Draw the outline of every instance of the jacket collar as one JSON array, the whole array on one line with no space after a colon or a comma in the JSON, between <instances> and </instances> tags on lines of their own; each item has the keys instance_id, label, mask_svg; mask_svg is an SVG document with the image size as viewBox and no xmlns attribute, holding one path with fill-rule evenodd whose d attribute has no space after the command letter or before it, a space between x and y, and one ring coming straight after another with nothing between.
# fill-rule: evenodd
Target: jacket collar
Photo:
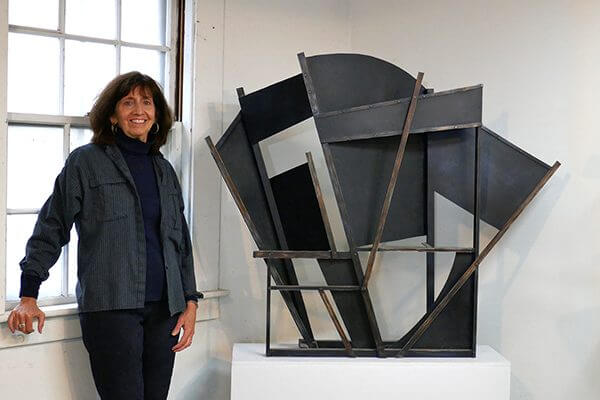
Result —
<instances>
[{"instance_id":1,"label":"jacket collar","mask_svg":"<svg viewBox=\"0 0 600 400\"><path fill-rule=\"evenodd\" d=\"M105 145L105 151L109 158L114 162L118 169L131 185L135 188L135 183L124 158L121 152L116 144ZM151 154L152 160L155 167L155 170L158 181L161 185L165 185L165 176L166 172L164 167L164 163L160 161L165 157L159 151L158 154Z\"/></svg>"}]
</instances>

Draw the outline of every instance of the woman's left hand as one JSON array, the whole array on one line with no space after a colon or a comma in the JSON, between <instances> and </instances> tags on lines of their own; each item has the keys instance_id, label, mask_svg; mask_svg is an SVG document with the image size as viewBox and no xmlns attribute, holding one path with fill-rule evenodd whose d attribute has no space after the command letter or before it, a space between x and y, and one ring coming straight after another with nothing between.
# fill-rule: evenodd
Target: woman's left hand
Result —
<instances>
[{"instance_id":1,"label":"woman's left hand","mask_svg":"<svg viewBox=\"0 0 600 400\"><path fill-rule=\"evenodd\" d=\"M183 327L184 333L177 344L171 349L175 352L178 352L185 349L191 345L195 329L197 305L194 301L188 301L186 309L179 317L177 323L172 332L172 335L175 336L179 333L181 328Z\"/></svg>"}]
</instances>

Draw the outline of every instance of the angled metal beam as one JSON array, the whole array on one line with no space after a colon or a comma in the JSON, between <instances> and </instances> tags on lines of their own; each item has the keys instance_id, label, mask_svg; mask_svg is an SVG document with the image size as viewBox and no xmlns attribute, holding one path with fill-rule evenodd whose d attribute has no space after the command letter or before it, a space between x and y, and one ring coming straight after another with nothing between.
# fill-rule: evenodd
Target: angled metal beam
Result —
<instances>
[{"instance_id":1,"label":"angled metal beam","mask_svg":"<svg viewBox=\"0 0 600 400\"><path fill-rule=\"evenodd\" d=\"M309 72L305 54L302 52L297 54L298 60L301 67L303 79L306 87L307 94L313 115L319 114L319 107L317 102L315 89Z\"/></svg>"},{"instance_id":2,"label":"angled metal beam","mask_svg":"<svg viewBox=\"0 0 600 400\"><path fill-rule=\"evenodd\" d=\"M254 223L251 218L247 208L242 199L240 193L231 177L223 160L219 152L212 141L211 137L207 136L205 140L221 174L252 236L258 247L264 247L264 243ZM311 329L305 325L292 298L283 297L284 301L289 309L293 319L296 324L301 335L308 342L312 342L314 339ZM277 271L267 259L266 261L268 271L267 276L272 276L276 282L285 282Z\"/></svg>"},{"instance_id":3,"label":"angled metal beam","mask_svg":"<svg viewBox=\"0 0 600 400\"><path fill-rule=\"evenodd\" d=\"M347 252L320 251L315 251L311 250L307 251L287 250L258 250L253 252L253 258L276 259L293 259L297 258L320 259L352 259L351 253Z\"/></svg>"},{"instance_id":4,"label":"angled metal beam","mask_svg":"<svg viewBox=\"0 0 600 400\"><path fill-rule=\"evenodd\" d=\"M419 246L388 246L384 247L380 247L376 250L379 252L391 251L410 252L424 252L429 253L442 252L465 253L471 253L475 252L474 248L452 247L441 247ZM371 251L373 247L371 246L362 246L355 249L360 252Z\"/></svg>"},{"instance_id":5,"label":"angled metal beam","mask_svg":"<svg viewBox=\"0 0 600 400\"><path fill-rule=\"evenodd\" d=\"M233 180L230 175L220 154L213 142L210 136L206 136L205 140L221 174L238 208L258 247L265 246L258 231L254 223L250 217L250 215Z\"/></svg>"},{"instance_id":6,"label":"angled metal beam","mask_svg":"<svg viewBox=\"0 0 600 400\"><path fill-rule=\"evenodd\" d=\"M344 291L360 291L364 290L359 286L355 285L271 285L271 290L284 291L312 291L317 290Z\"/></svg>"},{"instance_id":7,"label":"angled metal beam","mask_svg":"<svg viewBox=\"0 0 600 400\"><path fill-rule=\"evenodd\" d=\"M417 99L421 89L421 85L424 74L419 71L407 115L405 120L400 144L397 153L394 165L381 212L380 218L378 223L378 227L371 251L368 259L363 286L367 286L371 276L376 254L382 237L394 190L403 158L416 107Z\"/></svg>"},{"instance_id":8,"label":"angled metal beam","mask_svg":"<svg viewBox=\"0 0 600 400\"><path fill-rule=\"evenodd\" d=\"M481 150L480 140L481 132L481 128L475 128L474 155L473 202L474 206L473 217L473 235L472 242L474 250L473 258L479 256L480 246L480 222L481 218L480 213L480 194L481 172L480 160ZM477 336L477 321L478 303L477 298L478 294L478 270L474 271L473 286L473 297L474 295L472 313L473 317L472 336L472 346L473 354L476 354Z\"/></svg>"},{"instance_id":9,"label":"angled metal beam","mask_svg":"<svg viewBox=\"0 0 600 400\"><path fill-rule=\"evenodd\" d=\"M329 315L338 333L349 356L355 357L351 344L342 328L342 327L333 309L332 305L327 296L324 290L319 290L319 294L321 297Z\"/></svg>"},{"instance_id":10,"label":"angled metal beam","mask_svg":"<svg viewBox=\"0 0 600 400\"><path fill-rule=\"evenodd\" d=\"M330 222L327 211L325 205L323 196L311 153L307 151L306 156L310 172L313 184L317 198L323 222L327 236L331 251L335 254L337 252L333 236Z\"/></svg>"},{"instance_id":11,"label":"angled metal beam","mask_svg":"<svg viewBox=\"0 0 600 400\"><path fill-rule=\"evenodd\" d=\"M519 217L522 212L561 165L558 160L538 183L526 198L519 206L511 216L502 228L492 239L443 299L438 304L427 318L421 324L413 334L401 350L396 353L396 356L400 356L409 351L412 347L431 325L438 316L458 292L476 271L481 263L504 235L515 220Z\"/></svg>"},{"instance_id":12,"label":"angled metal beam","mask_svg":"<svg viewBox=\"0 0 600 400\"><path fill-rule=\"evenodd\" d=\"M428 135L426 140L425 159L425 180L424 184L425 188L426 240L428 246L435 247L435 196L431 177L432 173L430 164L432 160L430 146L430 136ZM431 312L434 306L435 300L435 265L436 253L426 253L426 311Z\"/></svg>"},{"instance_id":13,"label":"angled metal beam","mask_svg":"<svg viewBox=\"0 0 600 400\"><path fill-rule=\"evenodd\" d=\"M315 115L315 122L321 142L333 143L354 140L401 135L403 126L410 104L411 97L354 107ZM413 122L410 130L410 134L445 131L454 129L478 127L482 125L482 97L483 89L481 85L477 85L433 94L424 94L417 97L419 106L415 113Z\"/></svg>"}]
</instances>

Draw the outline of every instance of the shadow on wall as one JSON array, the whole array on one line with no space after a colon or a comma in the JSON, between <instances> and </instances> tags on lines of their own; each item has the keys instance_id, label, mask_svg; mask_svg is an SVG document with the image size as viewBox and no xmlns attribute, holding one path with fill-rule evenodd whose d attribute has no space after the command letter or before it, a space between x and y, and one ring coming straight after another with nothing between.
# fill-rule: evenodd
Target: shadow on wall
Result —
<instances>
[{"instance_id":1,"label":"shadow on wall","mask_svg":"<svg viewBox=\"0 0 600 400\"><path fill-rule=\"evenodd\" d=\"M486 317L480 319L480 327L479 332L484 334L481 337L485 342L501 352L503 348L501 337L502 333L502 321L506 321L503 308L503 296L510 291L511 287L521 272L528 267L525 263L538 237L543 230L546 223L570 179L569 175L565 176L559 172L547 186L533 202L540 201L545 203L546 207L528 207L524 212L522 217L517 220L507 233L507 237L503 238L497 247L490 254L489 263L493 258L495 266L493 273L487 273L484 280L480 274L479 293L479 310L485 309ZM518 230L521 224L527 225L526 234L518 234L518 240L509 240L510 232ZM493 228L482 230L486 237L482 237L481 244L482 251L492 237L491 232ZM485 329L483 324L488 321L493 321L496 325ZM480 268L486 269L485 260Z\"/></svg>"}]
</instances>

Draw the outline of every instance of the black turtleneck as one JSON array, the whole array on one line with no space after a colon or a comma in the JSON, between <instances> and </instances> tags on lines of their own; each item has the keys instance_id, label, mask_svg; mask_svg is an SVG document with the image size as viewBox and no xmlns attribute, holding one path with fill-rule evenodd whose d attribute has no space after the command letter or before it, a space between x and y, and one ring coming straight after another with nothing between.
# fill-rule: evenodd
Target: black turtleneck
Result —
<instances>
[{"instance_id":1,"label":"black turtleneck","mask_svg":"<svg viewBox=\"0 0 600 400\"><path fill-rule=\"evenodd\" d=\"M162 300L166 297L166 282L162 248L160 237L160 199L151 155L149 154L153 137L149 135L147 143L128 137L119 129L116 135L116 142L128 166L134 181L141 204L144 221L144 226L146 242L146 258L147 262L146 279L146 302Z\"/></svg>"}]
</instances>

